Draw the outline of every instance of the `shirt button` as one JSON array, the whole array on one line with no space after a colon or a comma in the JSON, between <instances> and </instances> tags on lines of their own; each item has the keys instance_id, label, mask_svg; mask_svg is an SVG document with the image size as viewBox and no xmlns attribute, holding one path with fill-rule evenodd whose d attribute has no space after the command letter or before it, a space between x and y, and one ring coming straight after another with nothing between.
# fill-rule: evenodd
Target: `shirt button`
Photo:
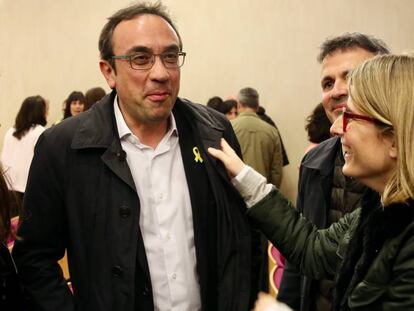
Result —
<instances>
[{"instance_id":1,"label":"shirt button","mask_svg":"<svg viewBox=\"0 0 414 311\"><path fill-rule=\"evenodd\" d=\"M111 270L113 275L117 277L121 277L123 273L123 271L121 267L119 266L113 266Z\"/></svg>"},{"instance_id":2,"label":"shirt button","mask_svg":"<svg viewBox=\"0 0 414 311\"><path fill-rule=\"evenodd\" d=\"M145 286L142 291L142 295L144 296L148 296L149 294L149 290L147 286Z\"/></svg>"},{"instance_id":3,"label":"shirt button","mask_svg":"<svg viewBox=\"0 0 414 311\"><path fill-rule=\"evenodd\" d=\"M124 205L119 208L119 213L120 217L124 219L129 217L131 214L131 209L127 206Z\"/></svg>"},{"instance_id":4,"label":"shirt button","mask_svg":"<svg viewBox=\"0 0 414 311\"><path fill-rule=\"evenodd\" d=\"M176 273L173 273L171 277L173 280L176 280L177 276Z\"/></svg>"},{"instance_id":5,"label":"shirt button","mask_svg":"<svg viewBox=\"0 0 414 311\"><path fill-rule=\"evenodd\" d=\"M169 232L166 236L167 241L168 240L171 240L171 236Z\"/></svg>"}]
</instances>

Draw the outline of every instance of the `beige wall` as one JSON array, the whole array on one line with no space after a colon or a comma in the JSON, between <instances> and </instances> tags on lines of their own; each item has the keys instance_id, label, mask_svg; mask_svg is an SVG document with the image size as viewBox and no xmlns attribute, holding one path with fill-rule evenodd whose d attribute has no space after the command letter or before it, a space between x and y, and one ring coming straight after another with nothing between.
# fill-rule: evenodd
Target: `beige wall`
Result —
<instances>
[{"instance_id":1,"label":"beige wall","mask_svg":"<svg viewBox=\"0 0 414 311\"><path fill-rule=\"evenodd\" d=\"M294 201L298 176L298 167L307 143L304 128L304 119L320 99L319 76L320 69L315 59L320 44L326 37L349 31L359 31L373 34L385 40L395 52L414 51L414 20L412 16L414 1L407 0L229 0L165 0L178 26L184 41L184 49L188 54L182 73L181 96L204 104L213 94L225 97L246 86L253 86L259 91L262 104L277 124L282 134L291 163L285 170L283 190ZM107 16L130 1L118 0L0 0L0 146L6 130L12 125L18 109L24 98L30 95L39 94L50 100L49 125L61 116L61 103L72 90L84 90L94 86L103 86L108 90L98 68L97 38Z\"/></svg>"}]
</instances>

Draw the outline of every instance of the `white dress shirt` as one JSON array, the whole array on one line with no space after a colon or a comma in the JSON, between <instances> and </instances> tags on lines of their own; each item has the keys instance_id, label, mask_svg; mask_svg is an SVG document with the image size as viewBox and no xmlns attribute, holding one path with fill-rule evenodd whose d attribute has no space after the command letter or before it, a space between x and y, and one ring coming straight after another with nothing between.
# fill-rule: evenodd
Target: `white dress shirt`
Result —
<instances>
[{"instance_id":1,"label":"white dress shirt","mask_svg":"<svg viewBox=\"0 0 414 311\"><path fill-rule=\"evenodd\" d=\"M29 129L26 133L20 140L13 135L16 129L11 128L6 132L1 157L3 168L9 189L12 190L24 193L25 191L29 171L34 152L34 148L39 137L45 129L42 125L35 125Z\"/></svg>"},{"instance_id":2,"label":"white dress shirt","mask_svg":"<svg viewBox=\"0 0 414 311\"><path fill-rule=\"evenodd\" d=\"M196 268L196 260L191 202L178 139L178 134L173 114L170 115L168 131L155 149L143 144L129 129L118 106L116 97L114 104L115 117L122 147L126 153L129 167L136 187L140 202L140 227L144 243L150 274L155 310L192 311L201 310L200 290Z\"/></svg>"}]
</instances>

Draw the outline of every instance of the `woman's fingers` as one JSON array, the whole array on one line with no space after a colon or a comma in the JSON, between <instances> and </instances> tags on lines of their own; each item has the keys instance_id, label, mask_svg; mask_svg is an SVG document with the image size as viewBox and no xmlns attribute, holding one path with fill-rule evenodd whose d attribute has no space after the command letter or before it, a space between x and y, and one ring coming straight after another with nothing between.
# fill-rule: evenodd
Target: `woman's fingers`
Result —
<instances>
[{"instance_id":1,"label":"woman's fingers","mask_svg":"<svg viewBox=\"0 0 414 311\"><path fill-rule=\"evenodd\" d=\"M230 176L233 177L237 175L242 170L245 165L238 156L235 152L224 139L221 139L221 144L222 150L217 149L213 148L212 147L208 148L208 152L214 157L218 159L223 163L227 170Z\"/></svg>"},{"instance_id":2,"label":"woman's fingers","mask_svg":"<svg viewBox=\"0 0 414 311\"><path fill-rule=\"evenodd\" d=\"M208 150L209 154L223 162L224 158L224 152L218 149L211 147L209 147Z\"/></svg>"}]
</instances>

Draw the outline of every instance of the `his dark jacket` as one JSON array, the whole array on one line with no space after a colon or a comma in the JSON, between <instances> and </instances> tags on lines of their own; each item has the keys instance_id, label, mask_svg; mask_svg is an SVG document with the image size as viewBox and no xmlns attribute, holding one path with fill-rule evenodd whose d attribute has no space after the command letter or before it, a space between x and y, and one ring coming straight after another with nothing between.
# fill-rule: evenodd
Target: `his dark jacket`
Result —
<instances>
[{"instance_id":1,"label":"his dark jacket","mask_svg":"<svg viewBox=\"0 0 414 311\"><path fill-rule=\"evenodd\" d=\"M114 91L86 112L68 119L46 131L39 139L30 171L24 206L27 213L19 230L20 241L16 243L13 253L23 282L30 296L34 310L97 310L101 311L120 310L153 310L153 300L148 265L139 225L140 205L133 179L120 143L113 110ZM200 105L177 99L173 112L187 120L192 132L179 131L180 141L190 135L197 145L204 163L210 193L207 200L198 200L196 187L190 186L198 181L190 169L194 161L186 161L190 150L181 151L192 203L197 266L203 310L247 310L250 292L251 252L251 232L245 213L245 205L232 186L221 163L209 157L206 150L209 146L218 147L222 136L240 153L240 149L230 123L220 114ZM68 289L57 260L63 257L66 247L74 295ZM211 229L204 217L208 208L216 208ZM210 236L216 237L214 244L206 242ZM183 125L177 122L178 129Z\"/></svg>"},{"instance_id":2,"label":"his dark jacket","mask_svg":"<svg viewBox=\"0 0 414 311\"><path fill-rule=\"evenodd\" d=\"M340 143L339 137L334 137L323 142L306 154L301 163L299 180L298 193L296 208L310 222L314 224L319 228L326 228L328 225L328 212L330 208L333 175L335 160ZM285 268L283 277L278 295L278 299L288 304L296 310L309 310L311 301L316 297L311 297L310 288L311 290L312 280L301 275L296 267L288 263Z\"/></svg>"}]
</instances>

